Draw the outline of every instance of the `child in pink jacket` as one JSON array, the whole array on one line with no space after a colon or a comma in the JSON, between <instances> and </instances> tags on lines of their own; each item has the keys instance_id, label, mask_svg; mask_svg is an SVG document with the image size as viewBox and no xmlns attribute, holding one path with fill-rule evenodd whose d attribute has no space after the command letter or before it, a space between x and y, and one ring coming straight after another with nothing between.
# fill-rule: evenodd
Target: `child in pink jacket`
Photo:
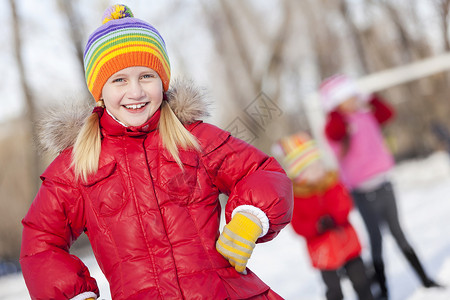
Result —
<instances>
[{"instance_id":1,"label":"child in pink jacket","mask_svg":"<svg viewBox=\"0 0 450 300\"><path fill-rule=\"evenodd\" d=\"M381 127L394 116L394 109L376 94L366 95L359 91L354 81L346 75L338 74L327 79L320 85L320 94L322 103L327 115L325 134L338 162L343 182L351 190L354 201L360 212L369 234L372 257L376 278L380 286L381 291L380 299L387 299L388 295L382 253L382 240L381 227L387 225L395 240L405 256L418 275L425 287L432 287L439 286L427 276L415 252L405 236L399 222L394 191L388 175L394 164L394 159L384 142Z\"/></svg>"}]
</instances>

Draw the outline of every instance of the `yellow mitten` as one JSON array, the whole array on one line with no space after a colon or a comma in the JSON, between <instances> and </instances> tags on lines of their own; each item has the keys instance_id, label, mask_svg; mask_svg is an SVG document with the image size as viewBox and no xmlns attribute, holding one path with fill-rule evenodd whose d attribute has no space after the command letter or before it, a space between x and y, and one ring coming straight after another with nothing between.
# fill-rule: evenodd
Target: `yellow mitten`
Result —
<instances>
[{"instance_id":1,"label":"yellow mitten","mask_svg":"<svg viewBox=\"0 0 450 300\"><path fill-rule=\"evenodd\" d=\"M87 300L96 300L96 299L92 297L90 298L84 299Z\"/></svg>"},{"instance_id":2,"label":"yellow mitten","mask_svg":"<svg viewBox=\"0 0 450 300\"><path fill-rule=\"evenodd\" d=\"M216 248L218 252L228 260L233 267L235 267L236 271L245 274L246 265L250 257L255 246L256 241L262 232L262 226L260 220L251 214L245 213L236 213L232 219L224 228L216 243Z\"/></svg>"}]
</instances>

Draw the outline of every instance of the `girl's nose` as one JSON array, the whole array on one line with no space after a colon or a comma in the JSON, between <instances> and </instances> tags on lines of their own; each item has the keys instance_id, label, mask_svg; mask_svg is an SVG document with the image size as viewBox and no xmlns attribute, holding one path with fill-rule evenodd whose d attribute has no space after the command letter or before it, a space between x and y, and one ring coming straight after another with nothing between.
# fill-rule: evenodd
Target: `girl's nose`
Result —
<instances>
[{"instance_id":1,"label":"girl's nose","mask_svg":"<svg viewBox=\"0 0 450 300\"><path fill-rule=\"evenodd\" d=\"M137 80L134 80L130 81L127 93L128 97L128 98L138 100L142 98L145 94L140 82Z\"/></svg>"}]
</instances>

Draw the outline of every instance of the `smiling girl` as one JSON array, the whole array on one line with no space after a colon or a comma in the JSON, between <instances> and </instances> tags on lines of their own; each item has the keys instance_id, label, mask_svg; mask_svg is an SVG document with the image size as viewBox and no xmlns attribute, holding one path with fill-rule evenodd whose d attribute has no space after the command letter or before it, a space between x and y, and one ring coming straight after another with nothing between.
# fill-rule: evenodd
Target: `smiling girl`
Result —
<instances>
[{"instance_id":1,"label":"smiling girl","mask_svg":"<svg viewBox=\"0 0 450 300\"><path fill-rule=\"evenodd\" d=\"M64 137L65 143L51 141L46 147L60 153L41 176L42 185L23 221L24 226L21 259L23 274L32 299L97 299L99 292L96 282L80 259L69 253L70 246L84 232L88 235L96 260L109 282L112 299L281 299L246 266L256 243L270 241L290 222L292 215L292 184L276 160L215 126L198 120L207 113L199 91L189 83L175 82L170 85L170 66L164 42L158 31L151 25L134 17L128 7L116 4L105 12L103 25L96 29L89 37L84 56L87 85L97 104L80 128L68 125L77 123L79 112L71 111L74 121L58 113L56 123L47 124L49 137ZM219 230L221 207L217 196L222 193L229 196L225 209L226 226L221 234Z\"/></svg>"},{"instance_id":2,"label":"smiling girl","mask_svg":"<svg viewBox=\"0 0 450 300\"><path fill-rule=\"evenodd\" d=\"M125 126L138 126L146 122L156 111L161 105L162 101L163 89L161 81L157 72L147 67L128 67L116 73L109 78L102 89L102 97L108 112L118 120Z\"/></svg>"}]
</instances>

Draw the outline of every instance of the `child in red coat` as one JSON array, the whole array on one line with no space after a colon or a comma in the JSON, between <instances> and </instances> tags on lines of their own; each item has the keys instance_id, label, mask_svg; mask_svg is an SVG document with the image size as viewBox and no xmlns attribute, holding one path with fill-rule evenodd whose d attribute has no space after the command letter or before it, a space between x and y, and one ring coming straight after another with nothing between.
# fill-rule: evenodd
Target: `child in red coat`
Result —
<instances>
[{"instance_id":1,"label":"child in red coat","mask_svg":"<svg viewBox=\"0 0 450 300\"><path fill-rule=\"evenodd\" d=\"M326 170L314 141L306 133L299 133L279 140L274 150L283 156L283 161L288 175L294 183L294 211L291 223L296 233L305 238L309 255L313 266L320 270L322 277L327 289L326 296L328 300L343 299L338 270L344 268L360 300L373 299L363 262L360 256L361 248L356 232L347 217L352 208L352 202L348 191L338 179L337 172Z\"/></svg>"},{"instance_id":2,"label":"child in red coat","mask_svg":"<svg viewBox=\"0 0 450 300\"><path fill-rule=\"evenodd\" d=\"M164 40L156 28L145 21L134 17L129 7L118 3L105 10L102 24L88 38L84 58L87 85L96 103L94 110L88 105L67 105L68 109L50 111L51 117L44 121L41 134L47 139L43 147L59 154L41 176L42 184L24 220L20 260L23 276L32 299L75 300L100 300L99 290L95 279L81 260L70 253L70 247L82 233L86 233L99 266L109 283L112 300L180 299L248 299L257 300L282 299L246 266L257 243L270 241L289 223L292 215L292 183L275 159L223 130L199 120L207 114L201 92L191 83L171 80L170 64ZM224 212L226 224L220 233L221 206L219 200L220 193L228 196Z\"/></svg>"}]
</instances>

